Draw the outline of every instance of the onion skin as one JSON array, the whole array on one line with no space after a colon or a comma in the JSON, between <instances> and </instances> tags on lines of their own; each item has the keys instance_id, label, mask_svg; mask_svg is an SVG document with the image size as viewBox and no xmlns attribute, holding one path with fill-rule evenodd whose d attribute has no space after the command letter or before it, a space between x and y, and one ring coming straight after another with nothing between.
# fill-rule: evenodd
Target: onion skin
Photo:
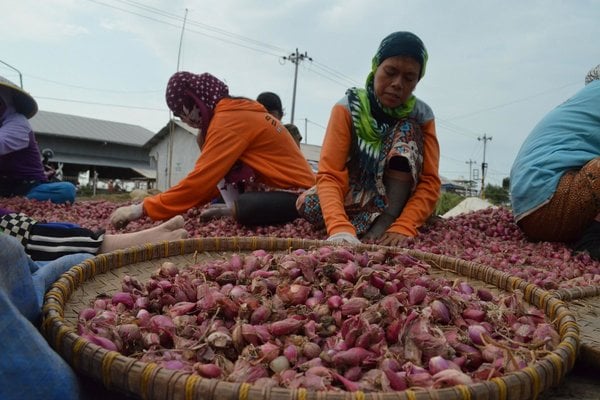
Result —
<instances>
[{"instance_id":1,"label":"onion skin","mask_svg":"<svg viewBox=\"0 0 600 400\"><path fill-rule=\"evenodd\" d=\"M123 281L123 289L134 301L131 311L123 302L109 300L79 320L78 331L107 339L124 354L141 354L141 360L208 377L215 376L228 382L257 382L265 388L279 386L312 390L367 390L381 392L417 387L426 388L466 381L475 377L493 376L522 368L535 357L531 345L552 347L554 340L553 329L543 312L523 304L520 292L502 293L491 302L482 299L490 295L456 279L450 280L428 274L430 266L424 262L388 250L374 252L378 260L358 261L365 256L327 246L328 248L272 254L262 251L237 258L210 259L189 267L180 268L173 278L154 276L144 285L130 278ZM512 358L491 351L494 343L512 347ZM518 346L513 343L518 339L531 344ZM460 374L449 373L445 370L457 370Z\"/></svg>"}]
</instances>

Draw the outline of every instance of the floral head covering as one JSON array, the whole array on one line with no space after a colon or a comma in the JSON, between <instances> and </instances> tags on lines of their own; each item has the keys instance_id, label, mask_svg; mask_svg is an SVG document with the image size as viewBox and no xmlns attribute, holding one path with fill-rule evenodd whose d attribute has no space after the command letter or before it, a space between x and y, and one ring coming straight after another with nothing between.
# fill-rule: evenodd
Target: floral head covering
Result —
<instances>
[{"instance_id":1,"label":"floral head covering","mask_svg":"<svg viewBox=\"0 0 600 400\"><path fill-rule=\"evenodd\" d=\"M585 85L589 84L590 83L595 80L599 80L600 78L600 64L599 64L588 72L585 78Z\"/></svg>"},{"instance_id":2,"label":"floral head covering","mask_svg":"<svg viewBox=\"0 0 600 400\"><path fill-rule=\"evenodd\" d=\"M215 107L219 100L229 95L228 86L224 83L209 73L195 74L183 71L174 74L169 80L166 91L166 101L168 106L176 116L185 117L192 121L200 123L203 135L206 132Z\"/></svg>"}]
</instances>

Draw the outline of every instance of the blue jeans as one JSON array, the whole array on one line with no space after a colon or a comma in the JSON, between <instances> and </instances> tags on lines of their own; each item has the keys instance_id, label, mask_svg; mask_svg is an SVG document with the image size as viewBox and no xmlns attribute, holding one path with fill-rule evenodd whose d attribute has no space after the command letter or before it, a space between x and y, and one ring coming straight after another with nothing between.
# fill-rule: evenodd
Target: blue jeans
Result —
<instances>
[{"instance_id":1,"label":"blue jeans","mask_svg":"<svg viewBox=\"0 0 600 400\"><path fill-rule=\"evenodd\" d=\"M0 234L0 355L0 399L58 399L75 400L81 398L80 388L76 375L66 362L52 349L34 325L40 317L43 295L48 288L58 277L72 266L91 256L86 254L79 254L68 256L44 264L32 262L27 256L20 242L11 236Z\"/></svg>"},{"instance_id":2,"label":"blue jeans","mask_svg":"<svg viewBox=\"0 0 600 400\"><path fill-rule=\"evenodd\" d=\"M45 201L50 200L52 203L59 204L70 202L72 205L75 201L76 193L76 186L69 182L53 182L49 183L42 183L34 187L27 193L26 197L29 199L33 199L41 201Z\"/></svg>"}]
</instances>

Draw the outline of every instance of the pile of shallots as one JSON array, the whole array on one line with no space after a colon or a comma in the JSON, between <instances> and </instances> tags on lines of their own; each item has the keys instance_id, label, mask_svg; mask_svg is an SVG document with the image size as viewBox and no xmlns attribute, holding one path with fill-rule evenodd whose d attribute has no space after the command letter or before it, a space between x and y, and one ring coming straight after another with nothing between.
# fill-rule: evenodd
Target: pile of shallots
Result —
<instances>
[{"instance_id":1,"label":"pile of shallots","mask_svg":"<svg viewBox=\"0 0 600 400\"><path fill-rule=\"evenodd\" d=\"M219 255L186 267L167 261L143 283L127 275L122 281L122 292L97 298L79 314L78 332L83 337L103 347L143 361L157 363L163 367L232 382L246 382L262 387L306 388L310 390L395 391L411 388L438 388L486 380L530 365L553 350L560 341L559 335L540 310L525 303L518 292L490 291L482 285L471 285L466 280L435 272L428 264L401 253L388 250L368 251L326 246L314 249L275 253L259 250L250 253Z\"/></svg>"},{"instance_id":2,"label":"pile of shallots","mask_svg":"<svg viewBox=\"0 0 600 400\"><path fill-rule=\"evenodd\" d=\"M535 242L527 241L515 223L511 210L500 207L481 210L426 224L417 237L404 243L404 247L481 263L526 280L548 290L600 284L600 262L591 259L587 253L574 254L565 243ZM91 229L105 228L108 233L118 232L109 223L109 216L120 204L107 201L79 201L72 205L58 205L47 202L30 201L24 198L2 199L2 207L25 213L40 220L74 222ZM271 236L284 238L325 239L327 235L324 229L316 229L303 219L298 219L291 223L276 226L244 227L229 217L202 223L198 218L204 208L192 208L184 216L186 220L185 226L191 237L239 236ZM147 217L129 224L123 232L130 232L151 227L157 224Z\"/></svg>"}]
</instances>

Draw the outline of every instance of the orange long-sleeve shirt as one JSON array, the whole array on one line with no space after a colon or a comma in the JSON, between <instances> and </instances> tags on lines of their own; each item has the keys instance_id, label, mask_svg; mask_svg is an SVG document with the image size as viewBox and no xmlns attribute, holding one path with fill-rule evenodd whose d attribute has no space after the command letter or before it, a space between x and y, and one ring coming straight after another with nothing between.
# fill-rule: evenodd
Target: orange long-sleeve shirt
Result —
<instances>
[{"instance_id":1,"label":"orange long-sleeve shirt","mask_svg":"<svg viewBox=\"0 0 600 400\"><path fill-rule=\"evenodd\" d=\"M331 235L342 232L346 232L356 235L356 230L349 220L344 208L344 200L350 188L349 175L346 163L349 157L353 132L352 120L349 110L345 105L340 103L333 107L322 148L317 177L317 191L328 234ZM417 230L434 211L439 196L441 184L438 171L439 163L439 146L435 131L435 123L433 118L422 122L421 126L424 136L424 157L422 171L415 189L397 220L389 227L387 231L401 234L412 237L417 235Z\"/></svg>"},{"instance_id":2,"label":"orange long-sleeve shirt","mask_svg":"<svg viewBox=\"0 0 600 400\"><path fill-rule=\"evenodd\" d=\"M293 139L280 122L270 116L260 104L251 100L225 98L218 102L206 134L202 152L191 172L176 185L164 192L143 200L144 213L154 220L166 219L185 212L189 209L206 204L218 194L217 184L238 160L252 168L260 182L277 189L308 188L314 185L315 178L308 163Z\"/></svg>"}]
</instances>

